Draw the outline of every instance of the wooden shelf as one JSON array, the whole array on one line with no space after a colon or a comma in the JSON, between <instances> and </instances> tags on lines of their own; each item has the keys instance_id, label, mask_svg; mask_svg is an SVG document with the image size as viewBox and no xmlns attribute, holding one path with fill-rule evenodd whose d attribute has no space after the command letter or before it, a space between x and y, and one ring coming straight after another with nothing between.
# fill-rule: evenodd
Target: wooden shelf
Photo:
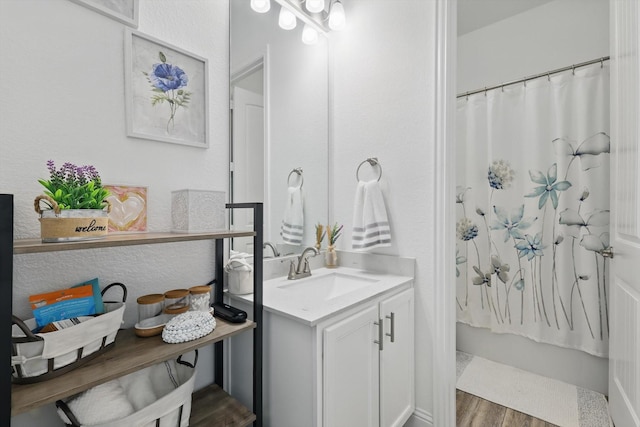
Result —
<instances>
[{"instance_id":1,"label":"wooden shelf","mask_svg":"<svg viewBox=\"0 0 640 427\"><path fill-rule=\"evenodd\" d=\"M216 326L213 332L197 340L176 344L168 344L163 341L160 335L146 338L137 337L132 329L119 330L114 348L107 351L84 365L56 378L32 384L13 384L11 395L11 415L13 416L73 395L100 384L188 352L201 347L212 344L239 333L256 328L256 323L249 321L239 324L229 323L216 317Z\"/></svg>"},{"instance_id":2,"label":"wooden shelf","mask_svg":"<svg viewBox=\"0 0 640 427\"><path fill-rule=\"evenodd\" d=\"M28 239L14 240L13 251L14 254L24 254L61 251L126 246L161 243L184 242L188 241L222 239L227 238L255 236L255 231L226 231L202 233L173 233L169 232L161 233L143 233L121 234L111 234L102 239L57 243L42 243L40 239Z\"/></svg>"},{"instance_id":3,"label":"wooden shelf","mask_svg":"<svg viewBox=\"0 0 640 427\"><path fill-rule=\"evenodd\" d=\"M192 397L192 406L189 425L192 427L212 427L216 426L225 427L245 427L251 425L256 419L255 414L234 399L218 386L214 384L204 388L194 393Z\"/></svg>"}]
</instances>

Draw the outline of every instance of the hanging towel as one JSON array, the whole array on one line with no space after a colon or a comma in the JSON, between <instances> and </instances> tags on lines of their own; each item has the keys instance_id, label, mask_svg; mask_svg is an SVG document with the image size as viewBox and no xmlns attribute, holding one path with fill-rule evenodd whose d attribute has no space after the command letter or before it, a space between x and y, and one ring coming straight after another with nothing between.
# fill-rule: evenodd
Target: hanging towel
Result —
<instances>
[{"instance_id":1,"label":"hanging towel","mask_svg":"<svg viewBox=\"0 0 640 427\"><path fill-rule=\"evenodd\" d=\"M384 199L379 184L377 180L365 182L359 181L355 194L352 240L352 248L358 250L366 250L378 247L385 247L391 245L391 237L390 226L388 221Z\"/></svg>"},{"instance_id":2,"label":"hanging towel","mask_svg":"<svg viewBox=\"0 0 640 427\"><path fill-rule=\"evenodd\" d=\"M281 229L281 233L284 243L292 245L301 245L302 241L304 223L303 220L303 205L302 190L301 185L297 187L288 187L288 191L285 210Z\"/></svg>"}]
</instances>

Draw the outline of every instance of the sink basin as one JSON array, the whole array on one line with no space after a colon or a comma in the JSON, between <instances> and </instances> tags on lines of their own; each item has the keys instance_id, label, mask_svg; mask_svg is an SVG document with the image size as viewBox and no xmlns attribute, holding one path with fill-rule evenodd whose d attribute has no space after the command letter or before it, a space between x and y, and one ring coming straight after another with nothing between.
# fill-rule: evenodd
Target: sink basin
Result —
<instances>
[{"instance_id":1,"label":"sink basin","mask_svg":"<svg viewBox=\"0 0 640 427\"><path fill-rule=\"evenodd\" d=\"M282 285L278 286L278 289L285 292L287 297L308 301L314 301L318 302L327 301L372 285L379 280L335 272L320 276L312 276L307 278L294 280Z\"/></svg>"}]
</instances>

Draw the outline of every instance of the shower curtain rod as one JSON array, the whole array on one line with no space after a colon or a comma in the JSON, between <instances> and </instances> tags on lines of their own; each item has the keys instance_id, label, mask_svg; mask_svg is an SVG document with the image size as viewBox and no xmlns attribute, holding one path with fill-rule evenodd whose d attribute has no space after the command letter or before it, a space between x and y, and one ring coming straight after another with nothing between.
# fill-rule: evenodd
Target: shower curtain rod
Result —
<instances>
[{"instance_id":1,"label":"shower curtain rod","mask_svg":"<svg viewBox=\"0 0 640 427\"><path fill-rule=\"evenodd\" d=\"M483 88L458 94L457 98L467 97L471 95L488 91L520 83L526 83L528 81L543 77L550 77L551 75L570 70L575 71L576 68L598 63L602 63L610 59L609 55L601 58L596 59L553 70L547 72L534 75L517 80L512 81L493 86Z\"/></svg>"}]
</instances>

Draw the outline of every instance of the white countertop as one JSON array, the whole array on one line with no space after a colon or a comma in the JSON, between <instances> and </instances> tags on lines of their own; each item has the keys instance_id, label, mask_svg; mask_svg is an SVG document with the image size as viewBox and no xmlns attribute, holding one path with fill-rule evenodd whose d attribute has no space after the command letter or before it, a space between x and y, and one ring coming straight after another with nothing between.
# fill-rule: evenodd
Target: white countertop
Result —
<instances>
[{"instance_id":1,"label":"white countertop","mask_svg":"<svg viewBox=\"0 0 640 427\"><path fill-rule=\"evenodd\" d=\"M264 310L282 315L303 323L312 326L331 316L348 309L354 305L364 302L413 281L413 277L393 274L367 271L349 267L327 268L312 269L312 275L305 278L290 280L285 276L263 281L263 302ZM352 290L342 293L348 286L340 290L340 284L333 285L332 290L319 288L326 285L331 288L330 275L337 275L346 280L357 284ZM253 294L243 295L236 295L228 294L229 297L253 302ZM312 282L318 282L319 287L309 292L302 290ZM324 299L318 295L319 291L329 294L328 299Z\"/></svg>"}]
</instances>

